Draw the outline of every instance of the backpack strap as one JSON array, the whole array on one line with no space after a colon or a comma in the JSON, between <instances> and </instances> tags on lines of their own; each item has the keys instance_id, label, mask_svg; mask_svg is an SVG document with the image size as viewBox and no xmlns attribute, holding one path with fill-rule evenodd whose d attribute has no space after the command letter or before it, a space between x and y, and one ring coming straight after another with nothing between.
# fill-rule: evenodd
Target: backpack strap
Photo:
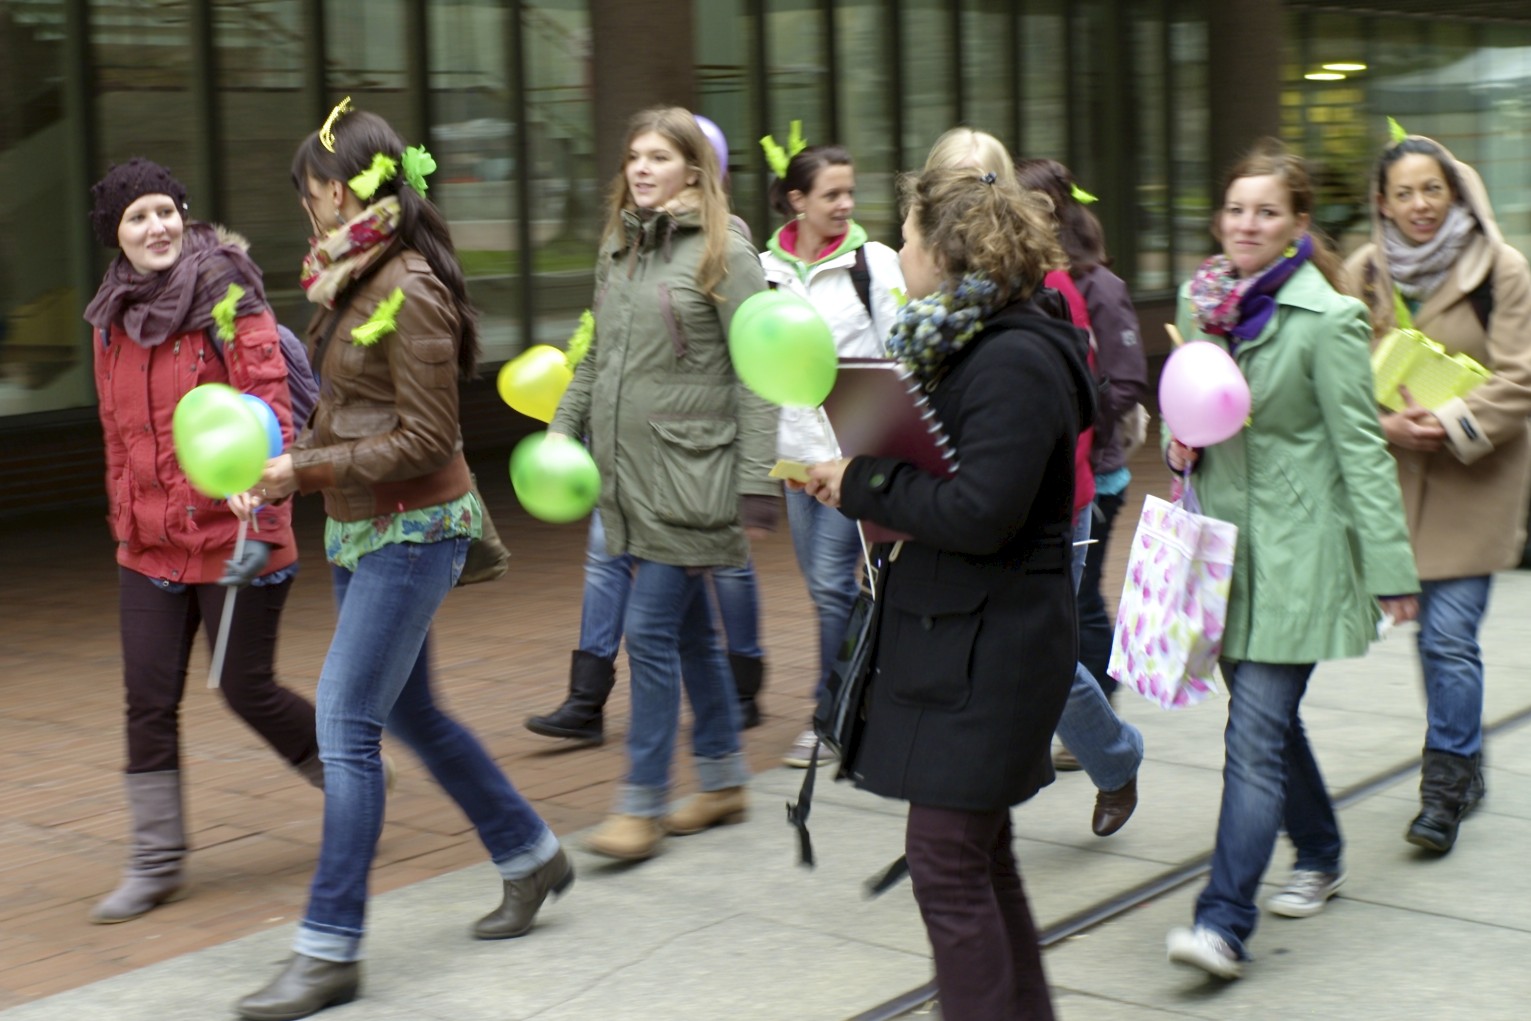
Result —
<instances>
[{"instance_id":1,"label":"backpack strap","mask_svg":"<svg viewBox=\"0 0 1531 1021\"><path fill-rule=\"evenodd\" d=\"M853 286L860 301L871 317L872 307L870 292L871 280L864 246L857 248L854 254L854 260L850 268L850 275Z\"/></svg>"},{"instance_id":2,"label":"backpack strap","mask_svg":"<svg viewBox=\"0 0 1531 1021\"><path fill-rule=\"evenodd\" d=\"M1484 332L1488 330L1494 303L1493 288L1493 275L1492 269L1480 285L1467 296Z\"/></svg>"}]
</instances>

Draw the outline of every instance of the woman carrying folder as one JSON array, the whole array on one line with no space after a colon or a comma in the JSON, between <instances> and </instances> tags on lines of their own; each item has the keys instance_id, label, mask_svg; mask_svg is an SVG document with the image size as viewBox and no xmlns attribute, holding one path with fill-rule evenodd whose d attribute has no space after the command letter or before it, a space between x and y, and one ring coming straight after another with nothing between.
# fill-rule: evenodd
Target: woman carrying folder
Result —
<instances>
[{"instance_id":1,"label":"woman carrying folder","mask_svg":"<svg viewBox=\"0 0 1531 1021\"><path fill-rule=\"evenodd\" d=\"M1075 674L1075 607L1070 571L1075 448L1079 432L1093 417L1093 391L1084 332L1045 314L1032 300L1046 272L1065 263L1046 204L993 173L967 167L931 169L905 182L905 243L900 255L910 302L900 313L888 346L920 382L960 461L956 474L936 476L895 457L866 455L814 464L807 490L824 504L914 537L892 548L879 580L878 618L864 736L847 768L863 789L910 802L906 839L907 862L934 954L943 1017L950 1021L1053 1018L1031 914L1013 854L1010 809L1053 779L1048 748Z\"/></svg>"},{"instance_id":2,"label":"woman carrying folder","mask_svg":"<svg viewBox=\"0 0 1531 1021\"><path fill-rule=\"evenodd\" d=\"M1380 339L1396 327L1416 328L1451 355L1466 354L1488 369L1492 376L1464 396L1427 410L1406 395L1402 412L1381 412L1381 423L1396 463L1422 586L1417 644L1427 700L1427 726L1420 787L1421 809L1404 836L1410 843L1442 854L1453 848L1460 820L1483 798L1482 761L1484 673L1477 634L1487 606L1492 572L1516 566L1524 551L1531 459L1527 417L1531 412L1531 275L1525 257L1504 242L1479 175L1432 139L1410 135L1392 142L1381 156L1376 173L1372 242L1356 252L1346 265L1350 286L1370 307L1375 338Z\"/></svg>"}]
</instances>

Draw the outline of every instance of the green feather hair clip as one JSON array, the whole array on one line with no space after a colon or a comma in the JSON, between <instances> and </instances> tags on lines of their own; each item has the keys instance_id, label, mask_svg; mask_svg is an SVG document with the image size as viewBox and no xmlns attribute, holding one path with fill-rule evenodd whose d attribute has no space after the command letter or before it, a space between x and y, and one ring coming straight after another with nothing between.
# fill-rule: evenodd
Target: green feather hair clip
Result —
<instances>
[{"instance_id":1,"label":"green feather hair clip","mask_svg":"<svg viewBox=\"0 0 1531 1021\"><path fill-rule=\"evenodd\" d=\"M426 195L428 185L426 178L437 169L437 163L424 146L411 146L406 148L402 156L402 163L406 181L423 199Z\"/></svg>"},{"instance_id":2,"label":"green feather hair clip","mask_svg":"<svg viewBox=\"0 0 1531 1021\"><path fill-rule=\"evenodd\" d=\"M1077 183L1071 184L1071 197L1077 202L1085 205L1092 204L1099 201L1097 197L1081 188Z\"/></svg>"},{"instance_id":3,"label":"green feather hair clip","mask_svg":"<svg viewBox=\"0 0 1531 1021\"><path fill-rule=\"evenodd\" d=\"M387 298L379 304L367 321L352 329L351 334L353 342L360 346L372 346L387 334L395 331L397 327L397 316L405 300L405 295L401 288L396 287Z\"/></svg>"},{"instance_id":4,"label":"green feather hair clip","mask_svg":"<svg viewBox=\"0 0 1531 1021\"><path fill-rule=\"evenodd\" d=\"M587 355L595 334L595 323L591 309L586 309L581 314L577 328L571 336L566 346L566 363L571 370L578 366Z\"/></svg>"},{"instance_id":5,"label":"green feather hair clip","mask_svg":"<svg viewBox=\"0 0 1531 1021\"><path fill-rule=\"evenodd\" d=\"M362 201L370 201L385 181L393 179L397 175L398 162L383 153L376 153L368 168L347 181L350 188Z\"/></svg>"},{"instance_id":6,"label":"green feather hair clip","mask_svg":"<svg viewBox=\"0 0 1531 1021\"><path fill-rule=\"evenodd\" d=\"M769 134L760 139L760 144L765 154L766 160L773 174L780 179L785 179L790 160L807 146L802 134L802 120L792 120L790 124L788 145L785 149Z\"/></svg>"},{"instance_id":7,"label":"green feather hair clip","mask_svg":"<svg viewBox=\"0 0 1531 1021\"><path fill-rule=\"evenodd\" d=\"M213 306L211 314L217 329L219 339L226 343L232 342L236 336L235 321L237 305L246 292L238 283L230 283L225 297Z\"/></svg>"},{"instance_id":8,"label":"green feather hair clip","mask_svg":"<svg viewBox=\"0 0 1531 1021\"><path fill-rule=\"evenodd\" d=\"M1395 144L1404 140L1408 137L1408 132L1393 117L1389 116L1386 118L1389 131L1390 143Z\"/></svg>"}]
</instances>

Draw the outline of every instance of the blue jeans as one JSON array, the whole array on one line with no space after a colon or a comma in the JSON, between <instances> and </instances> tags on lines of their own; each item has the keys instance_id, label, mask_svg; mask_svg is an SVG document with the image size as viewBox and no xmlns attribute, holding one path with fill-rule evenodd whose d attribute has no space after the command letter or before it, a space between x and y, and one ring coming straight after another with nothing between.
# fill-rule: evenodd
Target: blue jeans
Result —
<instances>
[{"instance_id":1,"label":"blue jeans","mask_svg":"<svg viewBox=\"0 0 1531 1021\"><path fill-rule=\"evenodd\" d=\"M1427 749L1468 757L1479 753L1482 745L1482 721L1485 683L1478 633L1486 608L1491 585L1490 576L1481 576L1423 582L1420 597L1418 647L1427 700Z\"/></svg>"},{"instance_id":2,"label":"blue jeans","mask_svg":"<svg viewBox=\"0 0 1531 1021\"><path fill-rule=\"evenodd\" d=\"M384 727L410 747L473 824L504 879L524 878L551 859L559 849L557 838L509 781L471 733L435 706L430 689L430 626L435 612L462 571L469 540L458 538L432 543L399 543L362 556L355 571L333 568L333 586L339 614L336 631L323 666L317 692L317 730L325 783L322 845L306 911L293 946L298 953L332 962L360 959L369 875L383 821L386 794L379 747Z\"/></svg>"},{"instance_id":3,"label":"blue jeans","mask_svg":"<svg viewBox=\"0 0 1531 1021\"><path fill-rule=\"evenodd\" d=\"M1134 778L1143 759L1144 747L1141 732L1116 714L1093 676L1082 663L1076 663L1076 670L1067 701L1057 727L1057 736L1075 756L1099 791L1118 791ZM1092 515L1088 507L1079 512L1075 518L1074 541L1078 543L1090 538ZM1075 545L1073 549L1073 576L1077 591L1089 546Z\"/></svg>"},{"instance_id":4,"label":"blue jeans","mask_svg":"<svg viewBox=\"0 0 1531 1021\"><path fill-rule=\"evenodd\" d=\"M748 781L748 770L741 755L739 706L729 667L717 643L706 582L707 569L682 567L635 558L636 568L626 622L627 643L632 693L631 721L628 730L629 769L617 801L617 813L656 818L667 812L671 765L678 731L682 683L693 711L693 757L703 792L739 786Z\"/></svg>"},{"instance_id":5,"label":"blue jeans","mask_svg":"<svg viewBox=\"0 0 1531 1021\"><path fill-rule=\"evenodd\" d=\"M822 693L844 637L858 589L857 565L863 554L856 522L825 506L805 492L788 489L785 494L787 515L797 561L818 615L820 666L815 695Z\"/></svg>"},{"instance_id":6,"label":"blue jeans","mask_svg":"<svg viewBox=\"0 0 1531 1021\"><path fill-rule=\"evenodd\" d=\"M1221 667L1229 692L1229 714L1225 734L1224 783L1210 879L1196 902L1195 921L1224 937L1246 959L1244 944L1255 928L1259 912L1254 900L1260 879L1271 859L1279 829L1284 826L1297 849L1295 868L1333 873L1340 871L1343 843L1331 801L1299 716L1299 706L1315 665L1224 662Z\"/></svg>"},{"instance_id":7,"label":"blue jeans","mask_svg":"<svg viewBox=\"0 0 1531 1021\"><path fill-rule=\"evenodd\" d=\"M592 513L587 539L584 588L578 649L606 660L615 659L623 636L623 626L632 585L633 557L626 554L614 556L608 553L599 510ZM721 567L711 569L729 653L746 658L764 658L759 642L759 601L756 575L751 561L741 568Z\"/></svg>"}]
</instances>

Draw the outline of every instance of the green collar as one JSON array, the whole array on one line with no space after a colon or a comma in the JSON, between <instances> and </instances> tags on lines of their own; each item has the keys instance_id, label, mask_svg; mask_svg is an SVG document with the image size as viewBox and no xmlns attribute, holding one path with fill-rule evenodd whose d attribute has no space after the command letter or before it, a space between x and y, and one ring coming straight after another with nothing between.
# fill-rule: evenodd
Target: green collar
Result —
<instances>
[{"instance_id":1,"label":"green collar","mask_svg":"<svg viewBox=\"0 0 1531 1021\"><path fill-rule=\"evenodd\" d=\"M861 247L867 242L866 231L853 220L848 222L848 228L839 245L832 251L820 258L809 262L786 250L780 245L780 238L783 231L787 229L785 225L774 233L768 243L768 250L784 261L797 267L800 275L806 276L807 270Z\"/></svg>"}]
</instances>

